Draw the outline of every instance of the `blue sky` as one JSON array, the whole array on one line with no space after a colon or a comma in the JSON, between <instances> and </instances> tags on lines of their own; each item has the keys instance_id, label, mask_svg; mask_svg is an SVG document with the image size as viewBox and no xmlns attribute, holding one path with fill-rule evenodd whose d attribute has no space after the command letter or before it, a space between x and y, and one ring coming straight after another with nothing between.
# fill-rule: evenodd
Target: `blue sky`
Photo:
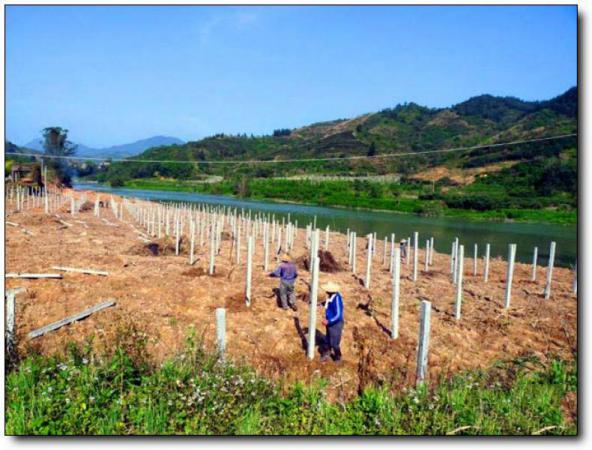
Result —
<instances>
[{"instance_id":1,"label":"blue sky","mask_svg":"<svg viewBox=\"0 0 592 450\"><path fill-rule=\"evenodd\" d=\"M291 128L319 121L355 116L408 101L434 107L448 106L478 94L510 95L530 100L545 99L558 95L577 83L577 15L575 7L483 7L269 7L92 7L8 6L6 10L6 106L7 138L21 145L38 136L40 129L53 124L69 128L71 140L97 147L124 143L159 134L194 140L217 132L267 134L276 128Z\"/></svg>"}]
</instances>

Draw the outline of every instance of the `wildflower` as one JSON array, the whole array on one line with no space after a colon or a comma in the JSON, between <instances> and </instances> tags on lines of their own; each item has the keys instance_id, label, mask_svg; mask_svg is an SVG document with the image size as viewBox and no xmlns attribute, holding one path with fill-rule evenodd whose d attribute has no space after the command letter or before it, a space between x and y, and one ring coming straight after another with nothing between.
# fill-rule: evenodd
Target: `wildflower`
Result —
<instances>
[{"instance_id":1,"label":"wildflower","mask_svg":"<svg viewBox=\"0 0 592 450\"><path fill-rule=\"evenodd\" d=\"M82 362L84 365L88 364L88 360L87 358L83 358L82 361Z\"/></svg>"}]
</instances>

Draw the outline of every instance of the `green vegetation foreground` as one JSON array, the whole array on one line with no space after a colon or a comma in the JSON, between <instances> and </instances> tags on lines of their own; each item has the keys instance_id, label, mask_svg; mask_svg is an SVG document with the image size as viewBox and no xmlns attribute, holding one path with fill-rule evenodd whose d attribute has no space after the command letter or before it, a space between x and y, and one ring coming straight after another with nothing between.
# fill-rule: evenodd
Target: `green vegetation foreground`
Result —
<instances>
[{"instance_id":1,"label":"green vegetation foreground","mask_svg":"<svg viewBox=\"0 0 592 450\"><path fill-rule=\"evenodd\" d=\"M65 357L28 356L14 371L8 373L6 384L6 433L10 435L52 435L75 434L85 435L134 434L298 434L431 435L458 434L525 435L538 434L577 435L576 399L577 381L576 368L573 363L555 359L545 366L535 358L526 358L496 365L487 371L478 370L460 373L427 389L404 389L393 395L386 387L365 389L362 394L351 400L331 402L326 398L323 379L309 387L298 384L286 387L275 385L256 375L246 366L219 363L213 356L191 346L184 354L154 369L135 351L117 350L110 356L100 358L72 348Z\"/></svg>"}]
</instances>

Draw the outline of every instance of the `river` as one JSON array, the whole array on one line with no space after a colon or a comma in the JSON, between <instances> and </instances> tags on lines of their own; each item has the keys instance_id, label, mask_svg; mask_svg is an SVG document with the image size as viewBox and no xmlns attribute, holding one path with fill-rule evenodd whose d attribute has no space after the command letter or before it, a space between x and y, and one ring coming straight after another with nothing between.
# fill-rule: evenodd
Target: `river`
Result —
<instances>
[{"instance_id":1,"label":"river","mask_svg":"<svg viewBox=\"0 0 592 450\"><path fill-rule=\"evenodd\" d=\"M93 183L75 183L74 189L108 192L124 197L133 197L158 201L192 202L223 205L274 214L278 218L290 216L291 220L298 220L299 227L303 228L316 217L318 228L323 230L328 224L331 229L345 233L348 228L357 232L358 237L376 231L379 238L395 233L398 240L412 236L414 231L419 232L419 243L423 247L427 239L434 236L434 246L437 252L450 253L452 240L457 236L465 247L465 256L473 257L473 244L477 244L481 256L487 242L491 244L491 257L501 256L506 260L509 243L517 243L516 260L522 262L531 262L534 245L539 247L539 264L546 264L551 240L556 242L556 264L569 267L576 263L577 251L577 226L534 223L524 223L473 221L458 218L426 217L390 212L361 210L349 208L324 207L233 198L224 196L185 192L163 191L119 188Z\"/></svg>"}]
</instances>

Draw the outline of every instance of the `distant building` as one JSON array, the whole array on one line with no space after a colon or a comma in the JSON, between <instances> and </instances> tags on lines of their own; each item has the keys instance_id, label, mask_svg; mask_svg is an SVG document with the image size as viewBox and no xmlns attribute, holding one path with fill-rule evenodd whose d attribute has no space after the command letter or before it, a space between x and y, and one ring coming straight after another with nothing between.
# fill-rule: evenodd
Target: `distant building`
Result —
<instances>
[{"instance_id":1,"label":"distant building","mask_svg":"<svg viewBox=\"0 0 592 450\"><path fill-rule=\"evenodd\" d=\"M18 181L31 176L33 169L32 165L24 164L19 164L11 166L11 177L14 182Z\"/></svg>"}]
</instances>

